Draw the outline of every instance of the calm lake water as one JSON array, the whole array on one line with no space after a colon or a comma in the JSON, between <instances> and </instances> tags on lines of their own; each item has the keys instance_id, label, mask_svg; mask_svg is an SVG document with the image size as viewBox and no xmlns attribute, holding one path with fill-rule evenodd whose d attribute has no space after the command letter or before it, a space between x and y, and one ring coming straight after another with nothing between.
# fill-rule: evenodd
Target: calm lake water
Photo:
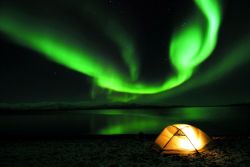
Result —
<instances>
[{"instance_id":1,"label":"calm lake water","mask_svg":"<svg viewBox=\"0 0 250 167\"><path fill-rule=\"evenodd\" d=\"M49 111L43 112L30 111L25 113L23 112L12 114L4 114L0 115L0 133L4 135L69 135L102 134L106 135L119 134L136 134L140 133L149 134L157 134L166 126L177 123L184 123L193 125L198 127L210 135L250 135L250 107L189 107L187 108L177 108L155 109L117 109L95 110L62 111L58 112Z\"/></svg>"}]
</instances>

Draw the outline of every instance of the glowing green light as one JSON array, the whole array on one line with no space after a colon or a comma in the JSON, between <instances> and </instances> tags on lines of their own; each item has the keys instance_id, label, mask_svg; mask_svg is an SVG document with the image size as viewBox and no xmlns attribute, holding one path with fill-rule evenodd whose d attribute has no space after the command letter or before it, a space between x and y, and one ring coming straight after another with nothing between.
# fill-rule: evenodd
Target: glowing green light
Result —
<instances>
[{"instance_id":1,"label":"glowing green light","mask_svg":"<svg viewBox=\"0 0 250 167\"><path fill-rule=\"evenodd\" d=\"M139 63L138 62L135 51L133 41L132 43L132 39L130 39L128 34L125 33L125 31L123 31L121 27L113 23L114 24L109 25L106 31L109 37L116 43L117 43L121 51L121 56L123 57L124 61L128 67L132 80L136 80L138 76Z\"/></svg>"},{"instance_id":2,"label":"glowing green light","mask_svg":"<svg viewBox=\"0 0 250 167\"><path fill-rule=\"evenodd\" d=\"M201 120L208 121L213 119L213 112L210 112L210 110L215 110L211 108L203 108L196 107L192 108L185 108L167 109L168 111L166 113L166 109L158 110L146 110L143 115L140 110L112 110L98 111L96 114L108 116L112 115L112 117L108 117L109 121L101 126L97 132L97 134L111 135L116 134L130 134L142 132L145 133L155 133L166 126L166 124L171 124L176 123L177 120L181 122L185 122L196 121Z\"/></svg>"},{"instance_id":3,"label":"glowing green light","mask_svg":"<svg viewBox=\"0 0 250 167\"><path fill-rule=\"evenodd\" d=\"M170 58L172 65L175 69L176 73L171 75L164 83L150 84L138 81L135 81L138 71L138 63L133 63L134 56L135 52L132 46L123 34L119 31L110 30L109 35L114 31L113 41L117 42L121 49L122 55L129 69L131 76L126 75L112 60L105 59L105 55L100 56L101 52L94 51L87 48L84 45L74 41L74 37L59 30L55 31L51 31L47 29L48 26L42 24L38 26L33 25L29 21L29 19L21 15L21 11L2 9L0 15L0 30L17 42L24 46L31 48L44 55L51 60L71 69L92 77L96 85L113 91L136 94L153 94L168 90L177 86L188 80L192 76L194 69L209 56L215 47L221 18L221 13L217 0L194 0L206 19L207 25L205 28L202 24L203 20L195 19L198 16L194 15L187 27L175 33L170 43Z\"/></svg>"},{"instance_id":4,"label":"glowing green light","mask_svg":"<svg viewBox=\"0 0 250 167\"><path fill-rule=\"evenodd\" d=\"M170 46L170 56L172 64L180 74L188 73L192 73L198 65L204 61L211 53L215 47L217 39L219 27L221 20L221 15L219 6L217 0L206 1L208 0L195 0L196 3L205 16L207 20L207 25L205 29L202 26L201 21L193 17L192 20L185 29L175 33L172 39Z\"/></svg>"}]
</instances>

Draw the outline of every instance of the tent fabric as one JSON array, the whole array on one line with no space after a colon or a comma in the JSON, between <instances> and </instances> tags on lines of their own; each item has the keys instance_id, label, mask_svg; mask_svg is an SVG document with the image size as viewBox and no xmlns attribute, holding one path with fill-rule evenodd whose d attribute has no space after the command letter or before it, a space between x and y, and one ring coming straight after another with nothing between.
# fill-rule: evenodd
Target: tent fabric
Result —
<instances>
[{"instance_id":1,"label":"tent fabric","mask_svg":"<svg viewBox=\"0 0 250 167\"><path fill-rule=\"evenodd\" d=\"M199 152L208 144L211 139L204 132L197 128L193 126L186 124L174 124L163 129L159 136L156 138L154 148L164 154L179 153L186 153Z\"/></svg>"}]
</instances>

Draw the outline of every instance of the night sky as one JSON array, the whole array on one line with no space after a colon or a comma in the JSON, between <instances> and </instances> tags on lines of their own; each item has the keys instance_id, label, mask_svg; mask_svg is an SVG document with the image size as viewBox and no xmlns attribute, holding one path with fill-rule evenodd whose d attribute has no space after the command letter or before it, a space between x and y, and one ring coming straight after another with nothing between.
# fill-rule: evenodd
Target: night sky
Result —
<instances>
[{"instance_id":1,"label":"night sky","mask_svg":"<svg viewBox=\"0 0 250 167\"><path fill-rule=\"evenodd\" d=\"M143 1L121 0L74 0L52 1L46 0L38 2L26 0L22 1L2 1L0 3L0 44L1 51L0 72L1 76L0 89L0 103L14 103L19 104L23 103L58 102L82 102L87 105L124 103L131 104L178 105L218 105L242 103L250 103L250 25L250 2L246 0L235 1L231 0L226 0L218 2L219 10L221 15L219 29L216 35L215 46L207 56L190 70L191 67L176 67L171 60L171 49L176 37L194 24L193 20L198 21L198 25L202 32L200 49L205 45L203 41L206 37L207 24L206 19L194 1L170 0ZM185 38L187 42L181 46L177 45L175 53L189 53L186 49L196 45L200 41L191 35ZM161 85L177 74L178 68L181 68L179 72L184 79L178 80L176 85L167 87ZM74 55L85 58L75 60L71 59ZM196 62L189 60L189 64ZM60 59L65 56L65 60Z\"/></svg>"}]
</instances>

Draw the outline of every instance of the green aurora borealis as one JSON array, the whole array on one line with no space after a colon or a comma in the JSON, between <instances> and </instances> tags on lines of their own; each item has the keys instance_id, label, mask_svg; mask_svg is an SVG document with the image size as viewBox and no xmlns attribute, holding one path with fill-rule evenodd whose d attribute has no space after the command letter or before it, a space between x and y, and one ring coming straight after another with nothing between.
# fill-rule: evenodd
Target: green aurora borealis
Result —
<instances>
[{"instance_id":1,"label":"green aurora borealis","mask_svg":"<svg viewBox=\"0 0 250 167\"><path fill-rule=\"evenodd\" d=\"M211 1L195 0L195 3L199 9L190 19L188 26L175 32L170 42L170 47L169 56L171 64L174 69L174 73L167 77L167 78L163 83L151 84L144 83L137 79L139 67L138 61L133 44L127 35L125 35L120 27L114 24L110 27L104 27L104 30L121 49L121 55L130 72L123 72L111 61L105 59L105 56L96 56L96 54L103 54L100 52L95 52L73 41L69 34L62 34L56 31L54 33L46 30L46 25L37 25L29 23L29 19L22 16L21 11L10 9L1 10L0 19L0 30L6 34L19 44L30 48L41 53L51 60L71 69L79 72L92 78L97 86L113 91L134 94L153 94L165 91L175 87L188 80L199 65L210 56L215 47L221 20L221 8L216 0ZM63 39L60 37L63 35Z\"/></svg>"},{"instance_id":2,"label":"green aurora borealis","mask_svg":"<svg viewBox=\"0 0 250 167\"><path fill-rule=\"evenodd\" d=\"M218 128L216 124L223 122L225 126L237 119L243 124L249 119L244 114L248 113L247 109L237 109L203 106L216 106L232 104L250 104L249 90L250 40L248 17L249 17L248 1L210 0L176 1L157 1L153 2L118 0L105 1L93 0L33 1L3 0L0 4L0 39L2 52L0 70L1 77L0 88L0 108L27 110L43 110L51 112L49 116L39 115L39 111L21 121L13 121L12 118L2 117L3 127L8 124L10 129L15 125L29 129L26 120L30 121L30 127L40 127L40 125L57 130L61 128L66 131L82 130L87 133L102 134L122 134L143 132L148 133L155 133L167 124L182 123L192 123L206 127L209 123L210 130ZM72 115L67 113L61 115L49 110L81 109L92 109L89 110L74 111ZM188 107L175 108L167 107L176 105ZM20 118L15 116L16 120Z\"/></svg>"},{"instance_id":3,"label":"green aurora borealis","mask_svg":"<svg viewBox=\"0 0 250 167\"><path fill-rule=\"evenodd\" d=\"M237 90L244 82L236 81L242 78L230 79L229 75L247 64L249 57L249 38L247 22L236 17L237 9L232 11L237 4L247 7L246 2L237 3L212 0L197 0L186 2L181 6L177 3L161 2L152 6L152 13L150 13L151 4L141 4L138 0L138 4L133 10L133 2L114 1L113 3L124 3L120 6L105 6L106 2L94 1L78 1L32 2L28 0L22 1L1 1L0 20L0 32L4 40L15 45L18 49L9 53L7 47L4 52L2 64L3 84L8 87L9 80L15 82L15 75L25 86L21 86L15 91L15 85L8 90L3 88L4 94L0 100L4 102L13 101L20 101L24 98L28 99L23 101L32 102L33 97L38 97L38 102L51 102L49 96L55 97L52 103L56 99L65 99L73 102L80 101L87 105L120 103L127 104L149 104L155 105L190 104L187 99L191 100L191 104L208 104L212 101L206 94L214 98L213 104L237 103L248 102L245 91ZM47 76L41 77L41 81L33 85L34 78L40 80L39 76L44 74L40 65L34 73L25 71L19 74L10 71L18 71L23 66L16 62L11 65L11 57L14 53L13 61L18 58L27 67L32 55L35 63L38 59L48 65L48 73L54 74L49 78ZM226 84L221 82L229 83L236 93L233 99L222 98L216 100L218 92L214 87L207 93L206 88L217 83ZM55 66L61 69L61 81L58 80ZM245 8L239 16L243 17L248 15ZM225 11L221 9L229 3L230 9ZM227 97L229 88L220 94ZM56 85L60 84L57 93L53 94ZM9 92L17 93L16 98L12 98ZM22 47L25 53L19 52ZM72 91L75 84L77 90ZM145 8L141 15L140 10ZM70 75L65 74L71 71ZM73 79L69 78L74 74ZM41 94L45 98L40 98ZM123 8L125 4L129 5ZM242 74L233 74L239 76ZM42 84L48 84L43 87Z\"/></svg>"}]
</instances>

